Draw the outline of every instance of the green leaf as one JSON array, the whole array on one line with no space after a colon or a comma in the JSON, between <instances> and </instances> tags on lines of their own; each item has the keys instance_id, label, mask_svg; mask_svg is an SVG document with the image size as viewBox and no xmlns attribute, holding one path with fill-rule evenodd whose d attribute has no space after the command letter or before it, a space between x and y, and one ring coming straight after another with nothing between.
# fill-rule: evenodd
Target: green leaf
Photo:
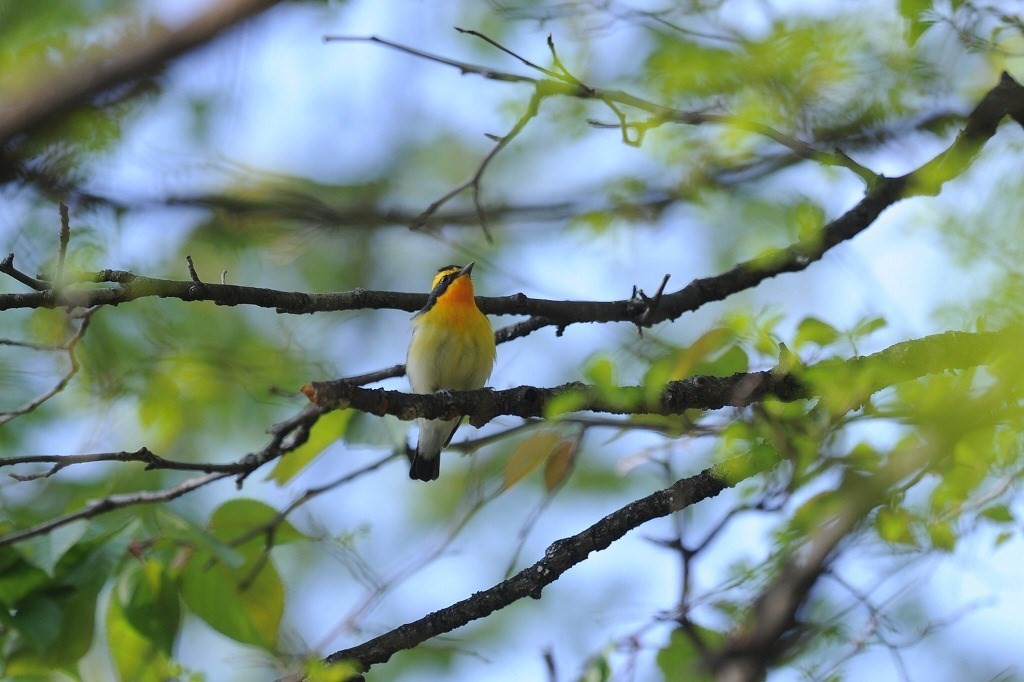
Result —
<instances>
[{"instance_id":1,"label":"green leaf","mask_svg":"<svg viewBox=\"0 0 1024 682\"><path fill-rule=\"evenodd\" d=\"M114 591L114 595L127 620L137 632L157 645L161 651L170 654L178 628L181 623L180 604L175 583L167 566L157 560L147 560L144 564L130 563L131 568L123 572Z\"/></svg>"},{"instance_id":2,"label":"green leaf","mask_svg":"<svg viewBox=\"0 0 1024 682\"><path fill-rule=\"evenodd\" d=\"M210 531L223 542L229 542L259 526L275 522L274 545L306 539L307 537L286 520L277 522L279 511L260 501L243 498L234 498L222 504L214 511L210 523ZM262 547L265 537L261 534L256 538Z\"/></svg>"},{"instance_id":3,"label":"green leaf","mask_svg":"<svg viewBox=\"0 0 1024 682\"><path fill-rule=\"evenodd\" d=\"M665 355L655 360L647 371L643 379L644 397L649 402L657 401L666 383L698 374L705 374L717 376L727 376L746 369L748 361L746 354L739 346L734 345L730 346L714 360L708 359L736 339L736 332L726 327L718 327L704 333L685 348L675 348Z\"/></svg>"},{"instance_id":4,"label":"green leaf","mask_svg":"<svg viewBox=\"0 0 1024 682\"><path fill-rule=\"evenodd\" d=\"M820 347L824 347L833 343L838 339L839 335L838 331L833 327L820 319L812 317L807 317L799 323L793 343L795 349L799 350L808 343L812 343Z\"/></svg>"},{"instance_id":5,"label":"green leaf","mask_svg":"<svg viewBox=\"0 0 1024 682\"><path fill-rule=\"evenodd\" d=\"M16 548L19 554L27 561L43 570L49 577L54 578L54 569L60 560L82 537L89 528L89 523L84 520L78 520L55 529L48 533L30 539L18 544Z\"/></svg>"},{"instance_id":6,"label":"green leaf","mask_svg":"<svg viewBox=\"0 0 1024 682\"><path fill-rule=\"evenodd\" d=\"M265 480L272 480L280 485L284 485L308 465L327 447L343 437L349 424L352 420L353 410L337 410L321 415L312 428L308 440L301 446L280 459Z\"/></svg>"},{"instance_id":7,"label":"green leaf","mask_svg":"<svg viewBox=\"0 0 1024 682\"><path fill-rule=\"evenodd\" d=\"M13 616L14 625L18 631L38 654L46 653L57 640L60 635L64 619L61 608L56 600L46 595L32 595L19 603L16 611Z\"/></svg>"},{"instance_id":8,"label":"green leaf","mask_svg":"<svg viewBox=\"0 0 1024 682\"><path fill-rule=\"evenodd\" d=\"M601 356L594 359L584 368L583 373L586 379L598 387L598 389L608 389L616 386L616 382L615 378L616 374L615 366L610 359L604 356Z\"/></svg>"},{"instance_id":9,"label":"green leaf","mask_svg":"<svg viewBox=\"0 0 1024 682\"><path fill-rule=\"evenodd\" d=\"M911 530L912 517L907 511L899 508L884 507L879 510L875 518L875 527L881 538L887 542L898 544L916 545L916 541Z\"/></svg>"},{"instance_id":10,"label":"green leaf","mask_svg":"<svg viewBox=\"0 0 1024 682\"><path fill-rule=\"evenodd\" d=\"M1005 505L993 505L983 510L980 515L985 518L998 523L1014 523L1015 519L1013 514L1009 508Z\"/></svg>"},{"instance_id":11,"label":"green leaf","mask_svg":"<svg viewBox=\"0 0 1024 682\"><path fill-rule=\"evenodd\" d=\"M921 19L922 15L932 7L932 0L899 0L898 5L899 13L908 23L907 35L911 45L915 43L932 22L926 22Z\"/></svg>"},{"instance_id":12,"label":"green leaf","mask_svg":"<svg viewBox=\"0 0 1024 682\"><path fill-rule=\"evenodd\" d=\"M737 373L749 371L749 358L747 352L738 345L732 345L713 360L705 360L698 363L695 368L695 374L724 377Z\"/></svg>"},{"instance_id":13,"label":"green leaf","mask_svg":"<svg viewBox=\"0 0 1024 682\"><path fill-rule=\"evenodd\" d=\"M555 420L561 415L577 411L589 402L589 398L584 391L569 389L554 396L544 405L544 418L550 420Z\"/></svg>"},{"instance_id":14,"label":"green leaf","mask_svg":"<svg viewBox=\"0 0 1024 682\"><path fill-rule=\"evenodd\" d=\"M863 318L856 323L850 334L853 339L861 339L887 326L887 322L884 317L877 316L873 317L867 317Z\"/></svg>"},{"instance_id":15,"label":"green leaf","mask_svg":"<svg viewBox=\"0 0 1024 682\"><path fill-rule=\"evenodd\" d=\"M21 599L45 585L49 582L47 575L43 570L25 561L13 548L3 546L0 550L0 603L9 608L14 606Z\"/></svg>"},{"instance_id":16,"label":"green leaf","mask_svg":"<svg viewBox=\"0 0 1024 682\"><path fill-rule=\"evenodd\" d=\"M946 522L937 522L929 525L928 530L929 536L933 547L942 551L951 552L954 550L957 539L956 533L952 525Z\"/></svg>"},{"instance_id":17,"label":"green leaf","mask_svg":"<svg viewBox=\"0 0 1024 682\"><path fill-rule=\"evenodd\" d=\"M159 682L174 677L177 666L172 663L171 650L181 624L181 609L176 586L169 576L168 568L162 563L150 560L143 565L130 562L111 592L106 621L108 643L111 657L122 680L145 682Z\"/></svg>"},{"instance_id":18,"label":"green leaf","mask_svg":"<svg viewBox=\"0 0 1024 682\"><path fill-rule=\"evenodd\" d=\"M696 682L712 679L710 675L702 665L702 660L699 652L690 636L680 627L671 632L668 644L659 651L656 658L658 666L666 682L674 682L678 680L686 680Z\"/></svg>"},{"instance_id":19,"label":"green leaf","mask_svg":"<svg viewBox=\"0 0 1024 682\"><path fill-rule=\"evenodd\" d=\"M278 631L284 607L284 591L282 581L272 562L266 562L255 576L251 575L254 562L250 561L238 570L232 570L220 563L208 566L209 555L199 553L191 557L183 573L181 583L181 596L190 610L217 631L239 642L273 650L276 645Z\"/></svg>"}]
</instances>

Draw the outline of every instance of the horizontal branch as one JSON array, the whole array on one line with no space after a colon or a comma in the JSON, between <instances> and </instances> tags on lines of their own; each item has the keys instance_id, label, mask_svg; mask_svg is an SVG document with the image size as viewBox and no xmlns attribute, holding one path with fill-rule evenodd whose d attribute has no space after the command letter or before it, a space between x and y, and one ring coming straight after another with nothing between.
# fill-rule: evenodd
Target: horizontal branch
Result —
<instances>
[{"instance_id":1,"label":"horizontal branch","mask_svg":"<svg viewBox=\"0 0 1024 682\"><path fill-rule=\"evenodd\" d=\"M354 660L363 670L388 661L394 653L415 647L432 637L452 631L474 620L480 619L525 597L540 598L543 588L553 583L566 571L585 560L593 552L605 549L634 529L651 520L663 517L706 499L712 498L738 482L735 477L728 477L717 467L711 467L694 476L679 480L671 486L629 504L608 515L579 534L556 541L548 547L543 558L510 578L457 603L425 616L357 646L330 654L323 661L328 664ZM753 473L755 469L749 467L734 467Z\"/></svg>"},{"instance_id":2,"label":"horizontal branch","mask_svg":"<svg viewBox=\"0 0 1024 682\"><path fill-rule=\"evenodd\" d=\"M542 417L554 400L567 410L623 414L680 414L690 409L711 410L726 407L744 407L768 398L786 401L815 397L815 386L828 382L850 385L844 378L856 376L863 391L860 401L885 387L933 373L987 364L1001 348L1012 347L1022 332L1015 328L992 332L948 332L896 344L875 354L843 360L828 360L789 372L770 370L734 374L727 377L697 376L667 383L661 391L641 386L602 387L575 382L548 388L525 386L504 390L453 391L424 395L379 389L367 389L344 380L309 383L302 389L312 403L323 409L351 408L377 415L392 415L405 420L422 417L430 419L451 419L460 415L469 416L472 424L479 427L498 416Z\"/></svg>"},{"instance_id":3,"label":"horizontal branch","mask_svg":"<svg viewBox=\"0 0 1024 682\"><path fill-rule=\"evenodd\" d=\"M324 411L313 405L308 405L294 416L269 428L270 440L260 451L247 454L235 462L223 464L209 463L191 463L163 458L144 447L134 452L123 452L60 456L37 455L0 459L0 467L28 463L53 463L53 467L45 473L25 476L11 475L17 480L25 481L48 477L71 465L99 461L141 462L147 464L147 469L158 469L207 472L202 476L194 477L166 489L114 495L87 503L83 508L1 537L0 546L8 545L46 533L80 519L90 518L131 506L169 501L227 477L236 477L236 486L240 489L248 476L267 463L287 454L307 442L311 429Z\"/></svg>"},{"instance_id":4,"label":"horizontal branch","mask_svg":"<svg viewBox=\"0 0 1024 682\"><path fill-rule=\"evenodd\" d=\"M146 470L172 470L183 471L242 473L248 469L245 461L222 464L203 462L188 462L165 459L144 447L131 453L127 451L70 455L36 455L0 458L0 468L25 464L47 463L54 465L45 472L24 475L10 473L10 477L22 482L50 477L67 467L78 464L102 462L140 462L146 464Z\"/></svg>"},{"instance_id":5,"label":"horizontal branch","mask_svg":"<svg viewBox=\"0 0 1024 682\"><path fill-rule=\"evenodd\" d=\"M179 484L167 489L155 491L143 491L134 493L111 495L88 503L84 508L61 516L55 517L31 527L0 537L0 546L10 545L26 539L44 534L77 520L90 518L116 510L138 505L159 503L170 501L205 485L232 475L231 473L217 472L188 479Z\"/></svg>"}]
</instances>

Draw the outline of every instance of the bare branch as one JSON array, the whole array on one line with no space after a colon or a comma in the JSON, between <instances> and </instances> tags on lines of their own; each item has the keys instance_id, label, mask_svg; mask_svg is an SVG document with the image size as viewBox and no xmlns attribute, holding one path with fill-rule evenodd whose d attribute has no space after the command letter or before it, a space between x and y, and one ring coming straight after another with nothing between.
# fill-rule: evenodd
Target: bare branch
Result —
<instances>
[{"instance_id":1,"label":"bare branch","mask_svg":"<svg viewBox=\"0 0 1024 682\"><path fill-rule=\"evenodd\" d=\"M94 307L86 310L81 316L82 320L77 331L60 349L66 352L70 365L69 369L53 387L29 401L20 407L10 411L0 412L0 427L16 418L32 411L65 389L72 379L79 372L79 364L77 356L76 347L86 333L91 317L98 309Z\"/></svg>"},{"instance_id":2,"label":"bare branch","mask_svg":"<svg viewBox=\"0 0 1024 682\"><path fill-rule=\"evenodd\" d=\"M497 42L489 37L475 30L463 29L459 27L455 27L456 31L479 38L497 49L511 56L525 65L551 78L560 78L559 74L538 65L528 60Z\"/></svg>"},{"instance_id":3,"label":"bare branch","mask_svg":"<svg viewBox=\"0 0 1024 682\"><path fill-rule=\"evenodd\" d=\"M14 260L14 253L9 253L0 263L0 272L6 274L36 291L43 292L47 291L51 289L51 283L47 282L31 277L15 268L13 264Z\"/></svg>"},{"instance_id":4,"label":"bare branch","mask_svg":"<svg viewBox=\"0 0 1024 682\"><path fill-rule=\"evenodd\" d=\"M714 496L737 482L735 478L727 479L720 469L712 467L694 476L677 481L674 485L624 506L578 534L552 543L539 561L508 579L457 603L399 627L360 645L333 653L325 658L325 663L331 664L343 661L356 661L364 671L375 665L387 662L395 652L415 647L433 637L456 629L474 620L484 617L525 597L540 598L543 588L554 582L569 569L585 560L592 552L603 550L632 530L651 520L663 517Z\"/></svg>"},{"instance_id":5,"label":"bare branch","mask_svg":"<svg viewBox=\"0 0 1024 682\"><path fill-rule=\"evenodd\" d=\"M0 546L10 545L29 538L41 535L77 520L90 518L116 510L143 504L151 504L170 501L196 489L232 475L227 472L217 472L189 479L173 487L157 491L145 491L128 494L113 495L91 502L85 507L75 512L53 518L29 528L0 537Z\"/></svg>"},{"instance_id":6,"label":"bare branch","mask_svg":"<svg viewBox=\"0 0 1024 682\"><path fill-rule=\"evenodd\" d=\"M59 243L53 289L58 290L63 286L63 278L64 266L68 244L70 239L70 224L69 213L67 205L62 202L59 205L60 222Z\"/></svg>"},{"instance_id":7,"label":"bare branch","mask_svg":"<svg viewBox=\"0 0 1024 682\"><path fill-rule=\"evenodd\" d=\"M4 458L0 458L0 467L34 463L53 463L52 467L44 472L30 475L8 474L11 478L22 482L50 477L65 468L76 464L102 462L145 462L147 470L165 470L196 471L210 473L216 472L239 473L245 470L245 465L239 462L223 464L169 460L155 454L147 448L143 448L133 452L122 451L118 452L82 454L74 455L36 455Z\"/></svg>"}]
</instances>

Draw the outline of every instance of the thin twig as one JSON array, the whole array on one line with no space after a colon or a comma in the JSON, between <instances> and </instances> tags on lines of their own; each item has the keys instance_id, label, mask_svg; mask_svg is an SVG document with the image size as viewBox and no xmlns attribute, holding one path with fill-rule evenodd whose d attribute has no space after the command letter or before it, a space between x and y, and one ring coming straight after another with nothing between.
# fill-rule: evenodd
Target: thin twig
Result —
<instances>
[{"instance_id":1,"label":"thin twig","mask_svg":"<svg viewBox=\"0 0 1024 682\"><path fill-rule=\"evenodd\" d=\"M157 491L145 491L128 494L113 495L88 503L83 509L61 516L53 518L29 528L0 537L0 546L7 546L29 538L41 535L80 519L90 518L116 510L138 505L167 502L215 481L231 476L228 472L217 472L189 479L173 487Z\"/></svg>"},{"instance_id":2,"label":"thin twig","mask_svg":"<svg viewBox=\"0 0 1024 682\"><path fill-rule=\"evenodd\" d=\"M10 411L0 412L0 427L16 418L32 411L65 389L69 383L79 370L79 364L76 351L76 347L87 331L92 314L96 312L99 308L89 308L82 317L81 323L75 334L61 347L67 354L70 364L69 369L53 387L32 399L20 407Z\"/></svg>"},{"instance_id":3,"label":"thin twig","mask_svg":"<svg viewBox=\"0 0 1024 682\"><path fill-rule=\"evenodd\" d=\"M538 65L530 61L487 36L475 30L465 29L458 27L454 27L456 31L479 38L497 49L511 56L525 65L551 78L562 78L559 74Z\"/></svg>"},{"instance_id":4,"label":"thin twig","mask_svg":"<svg viewBox=\"0 0 1024 682\"><path fill-rule=\"evenodd\" d=\"M538 79L520 75L502 72L478 65L451 59L431 54L408 46L375 36L338 36L324 35L323 42L367 42L380 44L405 53L438 63L453 67L459 70L464 74L475 74L489 79L507 82L526 83L536 84Z\"/></svg>"},{"instance_id":5,"label":"thin twig","mask_svg":"<svg viewBox=\"0 0 1024 682\"><path fill-rule=\"evenodd\" d=\"M16 280L38 292L48 292L51 288L51 283L31 277L15 268L13 264L15 255L10 252L0 263L0 272L6 274Z\"/></svg>"},{"instance_id":6,"label":"thin twig","mask_svg":"<svg viewBox=\"0 0 1024 682\"><path fill-rule=\"evenodd\" d=\"M499 139L496 144L484 158L470 178L458 185L433 203L413 221L415 227L422 227L436 212L440 208L453 198L467 189L471 189L474 206L477 211L481 226L489 242L494 242L488 229L483 207L479 195L481 178L491 161L525 128L526 124L536 116L543 96L539 90L535 90L530 99L526 111L517 121L511 130Z\"/></svg>"},{"instance_id":7,"label":"thin twig","mask_svg":"<svg viewBox=\"0 0 1024 682\"><path fill-rule=\"evenodd\" d=\"M195 283L202 285L204 284L198 275L192 259L191 255L186 255L185 258L191 280Z\"/></svg>"},{"instance_id":8,"label":"thin twig","mask_svg":"<svg viewBox=\"0 0 1024 682\"><path fill-rule=\"evenodd\" d=\"M53 463L52 467L44 472L29 475L9 474L11 478L22 482L51 477L63 469L76 464L102 462L138 462L147 464L146 470L162 469L166 470L195 471L209 473L217 472L236 473L244 469L244 465L238 462L223 464L169 460L155 454L147 448L143 448L133 452L126 451L72 455L35 455L4 458L0 458L0 468L33 463Z\"/></svg>"}]
</instances>

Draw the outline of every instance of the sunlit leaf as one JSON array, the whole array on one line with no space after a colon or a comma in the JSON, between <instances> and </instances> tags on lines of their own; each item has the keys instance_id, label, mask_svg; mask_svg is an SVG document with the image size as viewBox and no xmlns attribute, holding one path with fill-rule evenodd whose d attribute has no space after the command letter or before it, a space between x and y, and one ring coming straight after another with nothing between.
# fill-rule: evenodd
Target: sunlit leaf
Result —
<instances>
[{"instance_id":1,"label":"sunlit leaf","mask_svg":"<svg viewBox=\"0 0 1024 682\"><path fill-rule=\"evenodd\" d=\"M57 563L81 538L89 528L88 522L84 520L78 520L53 530L49 533L32 538L15 546L18 553L30 563L44 570L50 577L54 577L54 569Z\"/></svg>"},{"instance_id":2,"label":"sunlit leaf","mask_svg":"<svg viewBox=\"0 0 1024 682\"><path fill-rule=\"evenodd\" d=\"M156 561L148 561L141 565L133 561L127 565L110 596L107 609L106 624L110 655L122 680L138 680L142 682L159 682L174 674L175 668L171 661L171 652L181 621L180 602L176 585L171 579L168 567Z\"/></svg>"},{"instance_id":3,"label":"sunlit leaf","mask_svg":"<svg viewBox=\"0 0 1024 682\"><path fill-rule=\"evenodd\" d=\"M599 388L604 390L616 386L616 381L615 377L616 373L614 364L608 357L600 356L590 361L584 369L584 377Z\"/></svg>"},{"instance_id":4,"label":"sunlit leaf","mask_svg":"<svg viewBox=\"0 0 1024 682\"><path fill-rule=\"evenodd\" d=\"M274 524L274 544L280 544L308 538L286 520L280 520L278 511L261 501L243 498L234 498L223 503L214 511L209 524L210 531L224 542L229 542L242 535L247 534L255 528L269 524ZM256 539L263 543L265 535L259 534Z\"/></svg>"},{"instance_id":5,"label":"sunlit leaf","mask_svg":"<svg viewBox=\"0 0 1024 682\"><path fill-rule=\"evenodd\" d=\"M284 591L282 582L272 562L267 562L252 578L252 561L237 570L231 570L219 562L208 567L205 555L197 554L190 559L182 575L181 596L189 609L214 629L239 642L273 650L276 646L278 631L284 607Z\"/></svg>"},{"instance_id":6,"label":"sunlit leaf","mask_svg":"<svg viewBox=\"0 0 1024 682\"><path fill-rule=\"evenodd\" d=\"M354 411L350 410L336 410L321 415L312 428L308 439L304 444L279 459L274 468L267 478L274 481L280 485L284 485L316 458L325 448L335 442L343 436L350 421Z\"/></svg>"},{"instance_id":7,"label":"sunlit leaf","mask_svg":"<svg viewBox=\"0 0 1024 682\"><path fill-rule=\"evenodd\" d=\"M555 432L551 430L541 430L532 434L520 443L507 459L504 467L503 488L508 489L527 476L544 462L562 441L561 437Z\"/></svg>"},{"instance_id":8,"label":"sunlit leaf","mask_svg":"<svg viewBox=\"0 0 1024 682\"><path fill-rule=\"evenodd\" d=\"M875 527L880 537L885 541L896 544L916 545L916 541L911 530L912 517L905 510L898 508L880 508L877 513L875 519Z\"/></svg>"},{"instance_id":9,"label":"sunlit leaf","mask_svg":"<svg viewBox=\"0 0 1024 682\"><path fill-rule=\"evenodd\" d=\"M799 324L793 342L794 347L798 350L807 344L812 343L821 347L827 346L835 342L839 335L838 331L833 327L820 319L813 317L806 317Z\"/></svg>"},{"instance_id":10,"label":"sunlit leaf","mask_svg":"<svg viewBox=\"0 0 1024 682\"><path fill-rule=\"evenodd\" d=\"M865 338L876 331L886 327L888 323L883 317L875 316L863 318L857 322L851 332L851 336L855 339Z\"/></svg>"},{"instance_id":11,"label":"sunlit leaf","mask_svg":"<svg viewBox=\"0 0 1024 682\"><path fill-rule=\"evenodd\" d=\"M549 456L545 464L544 475L545 488L550 492L561 486L571 471L575 456L575 441L563 441L555 447Z\"/></svg>"},{"instance_id":12,"label":"sunlit leaf","mask_svg":"<svg viewBox=\"0 0 1024 682\"><path fill-rule=\"evenodd\" d=\"M933 547L940 550L950 552L954 550L957 539L957 535L952 525L946 522L938 522L928 525L928 533Z\"/></svg>"}]
</instances>

